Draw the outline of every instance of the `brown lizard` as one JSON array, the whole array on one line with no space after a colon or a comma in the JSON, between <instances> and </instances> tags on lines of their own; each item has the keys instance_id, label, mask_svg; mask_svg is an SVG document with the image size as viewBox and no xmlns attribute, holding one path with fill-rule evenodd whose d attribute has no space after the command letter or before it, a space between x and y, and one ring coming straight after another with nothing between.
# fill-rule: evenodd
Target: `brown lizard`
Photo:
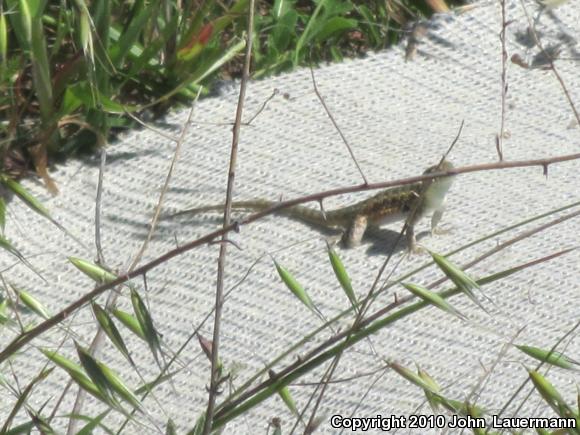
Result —
<instances>
[{"instance_id":1,"label":"brown lizard","mask_svg":"<svg viewBox=\"0 0 580 435\"><path fill-rule=\"evenodd\" d=\"M299 205L280 210L276 213L327 228L341 228L344 232L343 241L347 247L353 247L359 244L367 228L371 226L377 227L399 221L406 220L407 225L406 234L409 250L417 252L417 246L414 227L421 218L432 212L431 229L433 234L441 219L445 208L445 197L453 181L453 176L445 176L412 184L386 189L366 199L349 206L325 212L312 208ZM257 211L266 209L276 204L275 201L259 200L237 201L232 203L232 209ZM186 214L196 214L209 211L220 211L224 209L224 204L220 204L186 209L173 214L168 217L173 217ZM443 160L439 165L432 166L425 171L425 175L438 172L446 172L453 169L453 165L447 160Z\"/></svg>"}]
</instances>

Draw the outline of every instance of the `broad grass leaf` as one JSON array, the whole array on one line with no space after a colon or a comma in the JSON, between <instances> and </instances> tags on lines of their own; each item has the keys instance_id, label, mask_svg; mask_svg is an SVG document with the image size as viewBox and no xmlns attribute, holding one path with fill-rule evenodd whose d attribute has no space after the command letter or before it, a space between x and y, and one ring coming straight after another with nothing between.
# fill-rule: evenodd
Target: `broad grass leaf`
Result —
<instances>
[{"instance_id":1,"label":"broad grass leaf","mask_svg":"<svg viewBox=\"0 0 580 435\"><path fill-rule=\"evenodd\" d=\"M275 0L272 9L272 16L277 20L286 15L288 12L293 10L296 0Z\"/></svg>"},{"instance_id":2,"label":"broad grass leaf","mask_svg":"<svg viewBox=\"0 0 580 435\"><path fill-rule=\"evenodd\" d=\"M167 422L165 431L165 435L177 435L177 432L176 427L172 419L170 417Z\"/></svg>"},{"instance_id":3,"label":"broad grass leaf","mask_svg":"<svg viewBox=\"0 0 580 435\"><path fill-rule=\"evenodd\" d=\"M3 432L3 435L27 435L31 433L33 428L34 428L34 424L32 421L28 421L30 422L23 423L5 432Z\"/></svg>"},{"instance_id":4,"label":"broad grass leaf","mask_svg":"<svg viewBox=\"0 0 580 435\"><path fill-rule=\"evenodd\" d=\"M296 32L296 28L298 17L296 10L288 10L275 24L274 28L271 33L271 46L279 53L283 53L289 46L291 41L297 37Z\"/></svg>"},{"instance_id":5,"label":"broad grass leaf","mask_svg":"<svg viewBox=\"0 0 580 435\"><path fill-rule=\"evenodd\" d=\"M150 19L154 7L143 7L136 16L134 16L117 40L115 45L111 47L109 54L112 63L117 67L121 67L125 58L133 46L138 44L139 39L142 34L143 30Z\"/></svg>"},{"instance_id":6,"label":"broad grass leaf","mask_svg":"<svg viewBox=\"0 0 580 435\"><path fill-rule=\"evenodd\" d=\"M337 16L331 18L322 26L317 34L315 39L319 42L325 42L329 38L338 33L343 33L349 30L356 29L358 24L357 20Z\"/></svg>"},{"instance_id":7,"label":"broad grass leaf","mask_svg":"<svg viewBox=\"0 0 580 435\"><path fill-rule=\"evenodd\" d=\"M23 36L27 44L29 50L32 44L32 13L31 13L28 0L20 0L19 3L20 20L22 27L23 32Z\"/></svg>"},{"instance_id":8,"label":"broad grass leaf","mask_svg":"<svg viewBox=\"0 0 580 435\"><path fill-rule=\"evenodd\" d=\"M196 421L194 428L190 430L187 434L188 435L202 435L205 423L206 416L205 412L199 416Z\"/></svg>"}]
</instances>

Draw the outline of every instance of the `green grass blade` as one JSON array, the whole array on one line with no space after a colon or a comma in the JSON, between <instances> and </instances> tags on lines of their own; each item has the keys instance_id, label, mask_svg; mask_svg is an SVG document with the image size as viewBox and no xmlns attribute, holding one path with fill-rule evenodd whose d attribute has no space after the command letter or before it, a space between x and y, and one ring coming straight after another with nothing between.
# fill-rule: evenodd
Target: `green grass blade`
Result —
<instances>
[{"instance_id":1,"label":"green grass blade","mask_svg":"<svg viewBox=\"0 0 580 435\"><path fill-rule=\"evenodd\" d=\"M313 27L318 24L318 17L321 12L323 7L325 6L326 0L320 0L317 5L314 11L311 15L305 28L297 42L296 47L294 53L294 66L299 65L300 55L303 47L308 44L312 36L311 34Z\"/></svg>"},{"instance_id":2,"label":"green grass blade","mask_svg":"<svg viewBox=\"0 0 580 435\"><path fill-rule=\"evenodd\" d=\"M0 197L0 235L4 235L3 234L5 230L6 216L6 203L3 197Z\"/></svg>"},{"instance_id":3,"label":"green grass blade","mask_svg":"<svg viewBox=\"0 0 580 435\"><path fill-rule=\"evenodd\" d=\"M145 25L150 20L153 9L152 7L147 7L142 9L138 15L134 17L119 38L117 42L110 50L110 54L111 62L118 68L120 68L123 61L133 46L137 43Z\"/></svg>"},{"instance_id":4,"label":"green grass blade","mask_svg":"<svg viewBox=\"0 0 580 435\"><path fill-rule=\"evenodd\" d=\"M434 394L438 394L437 390L433 388L433 384L431 382L427 382L420 376L416 374L411 370L397 363L389 363L389 367L401 376L410 382L414 384L424 390L430 392Z\"/></svg>"},{"instance_id":5,"label":"green grass blade","mask_svg":"<svg viewBox=\"0 0 580 435\"><path fill-rule=\"evenodd\" d=\"M2 68L5 68L7 62L8 44L8 27L6 17L4 12L0 7L0 60L2 63Z\"/></svg>"},{"instance_id":6,"label":"green grass blade","mask_svg":"<svg viewBox=\"0 0 580 435\"><path fill-rule=\"evenodd\" d=\"M26 435L30 434L34 426L34 424L31 420L30 422L23 423L5 432L2 433L5 435Z\"/></svg>"},{"instance_id":7,"label":"green grass blade","mask_svg":"<svg viewBox=\"0 0 580 435\"><path fill-rule=\"evenodd\" d=\"M51 316L44 306L35 298L27 292L20 290L18 294L21 301L24 305L38 315L45 319L49 319Z\"/></svg>"},{"instance_id":8,"label":"green grass blade","mask_svg":"<svg viewBox=\"0 0 580 435\"><path fill-rule=\"evenodd\" d=\"M80 366L72 361L56 352L45 349L40 349L41 352L49 359L68 373L75 382L82 388L90 394L105 403L110 404L97 387L84 372Z\"/></svg>"},{"instance_id":9,"label":"green grass blade","mask_svg":"<svg viewBox=\"0 0 580 435\"><path fill-rule=\"evenodd\" d=\"M159 360L158 355L161 351L161 347L158 334L154 326L152 318L148 310L137 291L131 288L131 299L135 315L144 334L145 339L157 363L159 364Z\"/></svg>"},{"instance_id":10,"label":"green grass blade","mask_svg":"<svg viewBox=\"0 0 580 435\"><path fill-rule=\"evenodd\" d=\"M356 20L337 16L329 19L322 27L318 33L316 33L315 39L318 43L322 43L335 34L345 32L356 28L358 24Z\"/></svg>"},{"instance_id":11,"label":"green grass blade","mask_svg":"<svg viewBox=\"0 0 580 435\"><path fill-rule=\"evenodd\" d=\"M345 267L337 253L329 246L327 246L328 253L331 264L334 272L339 282L351 304L355 311L358 312L358 303L354 289L353 291L351 280L347 272Z\"/></svg>"},{"instance_id":12,"label":"green grass blade","mask_svg":"<svg viewBox=\"0 0 580 435\"><path fill-rule=\"evenodd\" d=\"M132 332L140 338L146 342L145 334L140 325L136 317L128 313L118 309L113 309L112 313L120 322Z\"/></svg>"},{"instance_id":13,"label":"green grass blade","mask_svg":"<svg viewBox=\"0 0 580 435\"><path fill-rule=\"evenodd\" d=\"M32 15L30 9L28 0L19 0L19 8L21 27L23 33L22 35L26 43L26 47L29 49L31 48L32 38Z\"/></svg>"},{"instance_id":14,"label":"green grass blade","mask_svg":"<svg viewBox=\"0 0 580 435\"><path fill-rule=\"evenodd\" d=\"M47 209L31 194L21 185L17 182L9 178L4 176L0 176L0 182L17 196L29 207L36 212L45 217L51 219L50 215Z\"/></svg>"},{"instance_id":15,"label":"green grass blade","mask_svg":"<svg viewBox=\"0 0 580 435\"><path fill-rule=\"evenodd\" d=\"M101 396L105 398L105 402L118 409L119 404L113 395L114 389L106 375L103 372L102 368L92 355L75 341L75 345L79 359L84 370L98 390Z\"/></svg>"},{"instance_id":16,"label":"green grass blade","mask_svg":"<svg viewBox=\"0 0 580 435\"><path fill-rule=\"evenodd\" d=\"M102 420L109 414L110 410L106 410L94 418L90 418L88 423L84 426L75 435L92 435L97 428L101 426Z\"/></svg>"},{"instance_id":17,"label":"green grass blade","mask_svg":"<svg viewBox=\"0 0 580 435\"><path fill-rule=\"evenodd\" d=\"M278 390L278 394L283 401L287 407L295 416L299 416L299 412L297 408L296 404L287 386L283 386ZM270 378L273 379L276 377L274 371L270 370L269 373Z\"/></svg>"},{"instance_id":18,"label":"green grass blade","mask_svg":"<svg viewBox=\"0 0 580 435\"><path fill-rule=\"evenodd\" d=\"M99 367L101 372L105 377L112 391L113 391L134 408L142 411L142 405L139 400L131 391L125 384L122 380L113 370L103 363L96 361L96 362Z\"/></svg>"},{"instance_id":19,"label":"green grass blade","mask_svg":"<svg viewBox=\"0 0 580 435\"><path fill-rule=\"evenodd\" d=\"M82 272L99 284L104 283L109 283L117 279L118 277L100 266L85 260L79 258L73 257L68 257L69 261Z\"/></svg>"},{"instance_id":20,"label":"green grass blade","mask_svg":"<svg viewBox=\"0 0 580 435\"><path fill-rule=\"evenodd\" d=\"M574 366L579 364L577 362L563 354L559 352L547 350L531 346L521 345L514 346L524 353L533 358L538 360L561 368L568 369L574 369Z\"/></svg>"},{"instance_id":21,"label":"green grass blade","mask_svg":"<svg viewBox=\"0 0 580 435\"><path fill-rule=\"evenodd\" d=\"M452 306L442 297L436 293L432 292L425 288L419 285L410 283L403 283L402 285L413 294L428 303L433 305L442 310L458 317L463 320L466 320L466 317Z\"/></svg>"},{"instance_id":22,"label":"green grass blade","mask_svg":"<svg viewBox=\"0 0 580 435\"><path fill-rule=\"evenodd\" d=\"M280 265L274 260L275 267L281 279L288 289L305 305L311 310L315 311L315 307L311 299L305 290L302 286L294 277L290 272Z\"/></svg>"},{"instance_id":23,"label":"green grass blade","mask_svg":"<svg viewBox=\"0 0 580 435\"><path fill-rule=\"evenodd\" d=\"M115 346L132 365L135 366L134 362L131 357L127 347L121 335L113 321L106 311L101 306L96 303L92 303L93 312L101 327L109 339Z\"/></svg>"},{"instance_id":24,"label":"green grass blade","mask_svg":"<svg viewBox=\"0 0 580 435\"><path fill-rule=\"evenodd\" d=\"M433 252L429 252L435 263L456 286L460 290L468 296L474 303L487 312L487 311L475 294L473 290L479 290L480 288L475 280L453 263L443 256Z\"/></svg>"},{"instance_id":25,"label":"green grass blade","mask_svg":"<svg viewBox=\"0 0 580 435\"><path fill-rule=\"evenodd\" d=\"M50 124L54 110L51 76L46 42L42 22L42 16L43 10L39 8L36 12L32 19L31 40L31 53L32 69L34 86L39 103L42 120L45 128L51 128Z\"/></svg>"},{"instance_id":26,"label":"green grass blade","mask_svg":"<svg viewBox=\"0 0 580 435\"><path fill-rule=\"evenodd\" d=\"M545 377L535 370L528 370L528 373L533 384L536 389L549 406L557 413L560 414L562 408L568 409L572 415L572 412L558 391Z\"/></svg>"},{"instance_id":27,"label":"green grass blade","mask_svg":"<svg viewBox=\"0 0 580 435\"><path fill-rule=\"evenodd\" d=\"M293 8L295 3L295 0L289 1L291 0L275 0L272 10L272 15L276 20L280 19L280 17L284 16L287 12Z\"/></svg>"}]
</instances>

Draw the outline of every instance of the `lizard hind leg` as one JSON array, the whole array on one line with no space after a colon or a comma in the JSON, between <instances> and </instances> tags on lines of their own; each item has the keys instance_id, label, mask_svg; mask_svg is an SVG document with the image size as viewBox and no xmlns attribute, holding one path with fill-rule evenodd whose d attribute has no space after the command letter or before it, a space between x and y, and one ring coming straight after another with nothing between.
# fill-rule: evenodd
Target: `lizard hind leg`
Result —
<instances>
[{"instance_id":1,"label":"lizard hind leg","mask_svg":"<svg viewBox=\"0 0 580 435\"><path fill-rule=\"evenodd\" d=\"M343 237L343 243L347 248L351 248L359 245L363 237L368 225L368 218L363 215L357 215L353 220L347 230Z\"/></svg>"}]
</instances>

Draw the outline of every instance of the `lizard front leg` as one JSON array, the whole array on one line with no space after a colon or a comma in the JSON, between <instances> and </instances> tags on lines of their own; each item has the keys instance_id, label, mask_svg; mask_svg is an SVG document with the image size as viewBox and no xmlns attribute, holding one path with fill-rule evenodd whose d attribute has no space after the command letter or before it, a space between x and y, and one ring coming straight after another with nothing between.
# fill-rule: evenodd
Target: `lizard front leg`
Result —
<instances>
[{"instance_id":1,"label":"lizard front leg","mask_svg":"<svg viewBox=\"0 0 580 435\"><path fill-rule=\"evenodd\" d=\"M363 237L368 225L368 220L367 216L361 215L357 215L350 224L343 238L343 242L347 248L351 248L359 245Z\"/></svg>"},{"instance_id":2,"label":"lizard front leg","mask_svg":"<svg viewBox=\"0 0 580 435\"><path fill-rule=\"evenodd\" d=\"M443 234L447 232L447 230L443 229L437 227L442 218L444 212L446 208L446 200L444 200L438 209L435 210L432 216L431 221L431 233L432 235L439 234Z\"/></svg>"}]
</instances>

